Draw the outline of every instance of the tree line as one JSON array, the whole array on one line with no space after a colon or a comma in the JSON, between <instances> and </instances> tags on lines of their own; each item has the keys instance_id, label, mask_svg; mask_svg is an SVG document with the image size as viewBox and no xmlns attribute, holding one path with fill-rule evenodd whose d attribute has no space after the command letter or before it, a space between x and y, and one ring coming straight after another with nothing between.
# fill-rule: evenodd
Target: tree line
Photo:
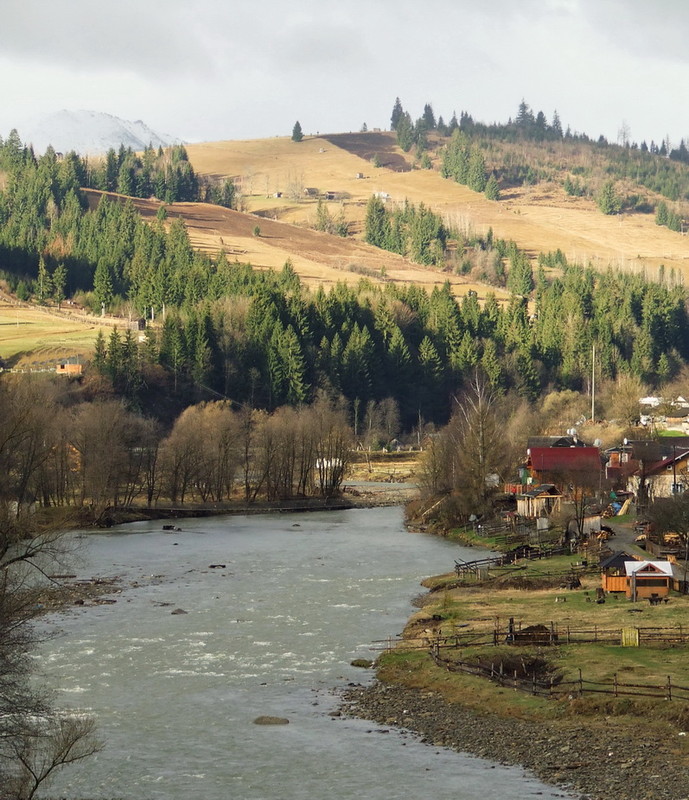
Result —
<instances>
[{"instance_id":1,"label":"tree line","mask_svg":"<svg viewBox=\"0 0 689 800\"><path fill-rule=\"evenodd\" d=\"M97 522L109 506L128 506L134 503L179 505L189 502L220 503L238 499L248 502L337 494L349 461L353 437L344 405L321 394L308 406L279 408L270 413L222 400L198 403L185 409L169 428L127 407L121 400L104 398L80 402L58 379L50 380L19 376L0 381L0 463L2 470L0 507L7 512L7 519L30 512L35 506L82 509L85 518Z\"/></svg>"},{"instance_id":2,"label":"tree line","mask_svg":"<svg viewBox=\"0 0 689 800\"><path fill-rule=\"evenodd\" d=\"M148 329L145 343L137 345L130 333L111 332L109 340L99 339L93 364L116 388L135 402L143 402L157 380L155 370L165 367L167 391L192 401L213 392L259 408L310 403L320 390L345 396L353 419L355 409L391 398L399 409L402 429L409 430L420 418L438 423L447 420L455 395L478 367L485 374L491 389L501 395L512 390L532 401L549 389L584 390L590 378L592 346L596 346L597 368L605 379L629 374L650 385L664 384L679 372L689 356L689 323L682 286L647 282L641 276L570 266L560 252L543 258L534 277L527 258L515 248L509 256L512 300L501 304L490 292L482 304L474 294L456 301L448 284L429 293L415 286L375 286L364 279L355 288L341 284L328 291L306 291L289 265L280 273L256 273L248 267L234 267L235 290L221 300L176 313L168 312L160 330ZM560 269L563 276L550 281L544 276L547 266Z\"/></svg>"},{"instance_id":3,"label":"tree line","mask_svg":"<svg viewBox=\"0 0 689 800\"><path fill-rule=\"evenodd\" d=\"M454 113L447 124L441 115L436 119L431 103L425 103L422 115L414 120L397 97L391 115L391 130L396 132L398 144L406 151L416 148L417 159L422 160L433 141L440 151L441 167L444 176L466 184L477 191L483 191L478 165L478 154L485 161L490 161L490 168L483 176L484 186L493 176L495 183L490 185L490 199L498 199L500 189L508 186L532 184L540 180L552 180L556 173L562 171L562 163L540 166L516 152L509 146L520 143L557 143L574 157L583 150L588 152L593 166L580 172L597 183L630 180L674 202L689 200L689 150L683 140L674 148L665 136L660 144L632 141L627 126L622 126L618 143L611 143L602 134L596 138L563 126L556 110L549 121L543 111L535 112L523 98L515 116L506 122L484 123L475 120L469 112ZM653 211L653 205L641 197L620 198L621 205L645 212ZM568 193L582 194L587 187L567 173L562 179ZM472 153L474 158L472 177L468 178L468 157ZM458 154L457 133L462 133L461 146L467 154Z\"/></svg>"}]
</instances>

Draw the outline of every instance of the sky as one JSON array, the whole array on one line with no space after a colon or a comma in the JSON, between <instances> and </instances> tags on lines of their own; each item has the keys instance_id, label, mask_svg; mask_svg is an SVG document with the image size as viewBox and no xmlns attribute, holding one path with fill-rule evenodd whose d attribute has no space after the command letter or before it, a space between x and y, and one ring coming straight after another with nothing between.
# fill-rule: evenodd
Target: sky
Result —
<instances>
[{"instance_id":1,"label":"sky","mask_svg":"<svg viewBox=\"0 0 689 800\"><path fill-rule=\"evenodd\" d=\"M689 3L684 0L407 0L27 0L0 0L0 136L41 116L61 109L102 111L128 120L142 119L152 130L192 142L289 136L297 119L305 134L357 131L362 126L388 128L396 96L415 120L428 102L448 122L453 112L468 111L477 122L504 122L515 115L522 99L549 119L556 110L564 127L615 142L624 127L634 142L689 139L689 112L682 92L689 84Z\"/></svg>"}]
</instances>

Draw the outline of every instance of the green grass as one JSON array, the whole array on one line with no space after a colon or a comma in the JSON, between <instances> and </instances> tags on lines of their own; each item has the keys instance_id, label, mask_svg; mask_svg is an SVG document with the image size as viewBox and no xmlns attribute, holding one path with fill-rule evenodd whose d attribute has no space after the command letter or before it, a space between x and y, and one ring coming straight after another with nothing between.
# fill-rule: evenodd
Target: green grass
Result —
<instances>
[{"instance_id":1,"label":"green grass","mask_svg":"<svg viewBox=\"0 0 689 800\"><path fill-rule=\"evenodd\" d=\"M91 352L100 326L91 322L83 322L50 314L37 308L0 305L0 357L13 365L34 360L42 361L58 359L77 354L86 354ZM106 337L111 329L105 328Z\"/></svg>"}]
</instances>

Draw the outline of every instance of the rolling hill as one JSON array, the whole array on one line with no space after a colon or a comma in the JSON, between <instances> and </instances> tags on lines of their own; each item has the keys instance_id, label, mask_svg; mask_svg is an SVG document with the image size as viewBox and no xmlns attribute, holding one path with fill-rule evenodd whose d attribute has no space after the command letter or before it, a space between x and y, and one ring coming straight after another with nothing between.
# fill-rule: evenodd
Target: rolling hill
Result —
<instances>
[{"instance_id":1,"label":"rolling hill","mask_svg":"<svg viewBox=\"0 0 689 800\"><path fill-rule=\"evenodd\" d=\"M342 205L356 235L361 235L366 203L373 192L385 192L392 202L422 202L445 217L457 230L484 233L490 228L501 238L511 239L532 256L560 249L570 261L643 272L653 278L661 265L689 278L689 245L685 237L655 224L653 214L627 213L611 216L601 214L592 198L568 196L557 180L503 190L500 201L494 201L440 176L436 156L433 170L410 169L413 158L396 147L393 133L373 132L312 137L295 144L289 138L187 145L187 151L195 170L205 176L234 178L243 197L244 208L253 214L302 226L314 224L317 198L307 196L303 190L312 188L322 195L330 192L336 199L328 204L333 213ZM231 238L232 247L251 252L245 237ZM375 154L383 166L374 167L371 160ZM290 254L298 270L299 252ZM551 160L568 156L564 149ZM194 222L190 219L190 232L196 236Z\"/></svg>"}]
</instances>

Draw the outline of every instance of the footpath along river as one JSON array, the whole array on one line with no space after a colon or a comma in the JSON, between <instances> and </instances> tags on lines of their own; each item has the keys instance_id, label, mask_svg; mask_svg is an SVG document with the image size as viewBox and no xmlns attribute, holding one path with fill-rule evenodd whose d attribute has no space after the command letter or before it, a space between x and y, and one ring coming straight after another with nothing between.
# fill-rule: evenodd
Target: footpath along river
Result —
<instances>
[{"instance_id":1,"label":"footpath along river","mask_svg":"<svg viewBox=\"0 0 689 800\"><path fill-rule=\"evenodd\" d=\"M422 578L451 568L454 557L471 558L475 553L438 538L406 532L399 507L343 511L181 520L181 532L163 532L161 522L136 523L79 538L79 577L120 576L122 589L115 604L78 608L47 618L43 624L53 635L40 650L40 662L62 705L92 711L107 747L89 762L65 770L50 788L50 795L131 800L284 800L452 798L456 800L492 800L567 797L518 770L422 744L409 733L391 730L384 735L372 722L328 716L338 705L337 691L351 682L371 681L373 673L349 666L355 657L374 658L370 643L401 632ZM288 726L258 726L252 721L262 714L289 718Z\"/></svg>"}]
</instances>

